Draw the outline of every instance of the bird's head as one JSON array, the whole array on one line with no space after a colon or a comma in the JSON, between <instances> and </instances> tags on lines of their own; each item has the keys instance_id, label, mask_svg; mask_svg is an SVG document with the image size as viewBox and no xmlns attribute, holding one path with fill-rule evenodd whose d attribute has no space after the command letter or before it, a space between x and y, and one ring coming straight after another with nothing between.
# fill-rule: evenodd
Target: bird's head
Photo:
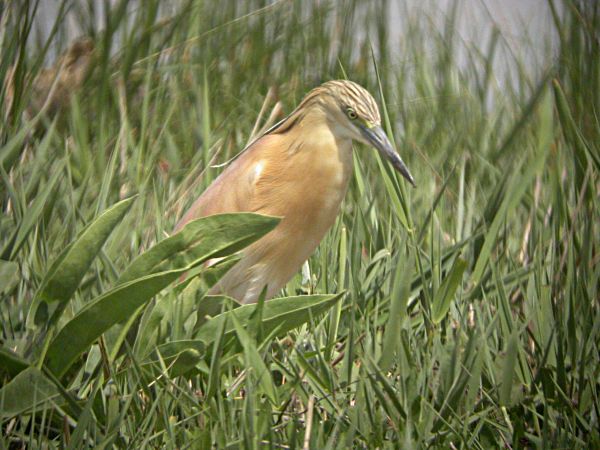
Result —
<instances>
[{"instance_id":1,"label":"bird's head","mask_svg":"<svg viewBox=\"0 0 600 450\"><path fill-rule=\"evenodd\" d=\"M364 143L377 149L381 155L391 163L394 168L415 187L414 179L382 128L379 110L375 101L368 91L356 83L345 80L328 81L313 91L320 97L320 103L326 107L329 116L338 131L343 136Z\"/></svg>"}]
</instances>

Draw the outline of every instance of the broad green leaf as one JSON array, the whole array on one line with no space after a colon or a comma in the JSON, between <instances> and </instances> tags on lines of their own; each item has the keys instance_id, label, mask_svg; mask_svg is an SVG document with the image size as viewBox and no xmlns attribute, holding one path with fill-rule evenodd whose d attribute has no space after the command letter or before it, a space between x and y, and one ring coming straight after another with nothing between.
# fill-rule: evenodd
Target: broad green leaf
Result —
<instances>
[{"instance_id":1,"label":"broad green leaf","mask_svg":"<svg viewBox=\"0 0 600 450\"><path fill-rule=\"evenodd\" d=\"M131 206L134 198L129 198L118 203L102 214L81 232L77 239L65 249L48 271L42 283L30 312L29 321L33 320L35 325L39 325L48 319L48 312L47 305L56 302L55 317L60 313L67 301L71 298L89 267L111 233Z\"/></svg>"},{"instance_id":2,"label":"broad green leaf","mask_svg":"<svg viewBox=\"0 0 600 450\"><path fill-rule=\"evenodd\" d=\"M230 214L219 216L212 216L192 222L176 235L161 242L133 262L123 278L128 280L90 303L62 328L51 343L46 356L46 364L51 371L59 376L64 374L79 354L85 351L98 337L112 326L126 319L165 287L184 273L196 267L210 257L223 256L230 252L236 251L270 230L278 223L279 219L260 216L255 214ZM175 269L157 273L152 271L164 266L175 267ZM151 275L137 277L146 271ZM134 280L128 281L131 276Z\"/></svg>"},{"instance_id":3,"label":"broad green leaf","mask_svg":"<svg viewBox=\"0 0 600 450\"><path fill-rule=\"evenodd\" d=\"M262 317L263 334L267 335L279 327L278 336L309 321L311 317L319 315L325 312L337 302L345 293L340 293L335 295L313 295L278 298L265 302ZM230 334L234 332L235 328L230 316L235 313L237 320L246 324L258 305L254 304L241 306L234 310L223 313L208 321L200 327L196 337L207 344L213 341L217 336L221 321L226 319L227 323L225 333Z\"/></svg>"},{"instance_id":4,"label":"broad green leaf","mask_svg":"<svg viewBox=\"0 0 600 450\"><path fill-rule=\"evenodd\" d=\"M123 273L119 279L119 283L124 283L149 274L169 270L174 267L180 267L192 261L204 262L209 259L228 255L241 249L258 239L273 229L279 223L280 219L251 213L233 213L205 217L193 221L188 224L179 232L160 242L151 249L135 259Z\"/></svg>"},{"instance_id":5,"label":"broad green leaf","mask_svg":"<svg viewBox=\"0 0 600 450\"><path fill-rule=\"evenodd\" d=\"M236 301L228 297L222 296L207 296L202 281L198 276L178 284L174 287L169 296L165 296L157 299L156 304L148 307L142 316L134 346L134 354L140 356L146 355L150 349L157 345L157 341L161 327L161 323L165 324L173 314L173 292L178 292L181 286L183 285L182 293L183 297L190 296L195 304L195 309L196 321L195 328L206 321L206 316L214 316L222 312L225 304L229 307L235 308L240 305ZM195 273L204 275L205 271L210 271L212 267L207 269L196 267L185 274L190 277Z\"/></svg>"},{"instance_id":6,"label":"broad green leaf","mask_svg":"<svg viewBox=\"0 0 600 450\"><path fill-rule=\"evenodd\" d=\"M440 323L446 315L450 307L452 299L454 298L455 293L461 282L463 274L467 266L467 262L457 256L449 272L442 282L433 299L432 314L432 321L436 324Z\"/></svg>"},{"instance_id":7,"label":"broad green leaf","mask_svg":"<svg viewBox=\"0 0 600 450\"><path fill-rule=\"evenodd\" d=\"M194 266L150 275L121 285L95 299L75 315L57 334L50 344L46 355L45 362L50 371L59 377L65 374L78 356L89 348L91 344L113 325L125 320L141 306L186 271Z\"/></svg>"},{"instance_id":8,"label":"broad green leaf","mask_svg":"<svg viewBox=\"0 0 600 450\"><path fill-rule=\"evenodd\" d=\"M49 379L38 369L34 367L29 367L21 372L14 378L0 389L0 416L5 417L12 417L23 413L50 400L59 396L60 392L53 382Z\"/></svg>"},{"instance_id":9,"label":"broad green leaf","mask_svg":"<svg viewBox=\"0 0 600 450\"><path fill-rule=\"evenodd\" d=\"M0 347L0 373L4 373L8 374L11 378L14 377L21 372L29 367L30 365L27 361L15 353L5 348Z\"/></svg>"},{"instance_id":10,"label":"broad green leaf","mask_svg":"<svg viewBox=\"0 0 600 450\"><path fill-rule=\"evenodd\" d=\"M120 283L128 281L146 273L152 273L160 269L177 268L193 260L196 267L187 273L188 279L176 286L175 290L197 289L200 284L194 276L201 273L205 288L212 286L228 270L238 261L238 257L230 255L258 239L271 230L278 224L281 219L249 213L236 213L205 217L191 222L175 235L164 240L133 261L120 278ZM156 334L156 328L169 309L162 298L151 311L144 314L134 348L136 354L144 354L149 346L154 345ZM198 321L203 321L206 314L214 315L222 311L220 305L210 300L207 302L201 301L198 313ZM209 259L228 256L211 268L201 268L199 264ZM145 326L146 321L150 321L154 326Z\"/></svg>"}]
</instances>

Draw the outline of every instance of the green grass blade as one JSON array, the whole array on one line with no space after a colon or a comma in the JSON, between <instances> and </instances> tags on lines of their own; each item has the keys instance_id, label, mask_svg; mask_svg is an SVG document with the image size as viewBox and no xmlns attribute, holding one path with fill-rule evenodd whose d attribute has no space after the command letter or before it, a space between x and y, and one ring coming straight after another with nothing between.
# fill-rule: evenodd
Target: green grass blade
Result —
<instances>
[{"instance_id":1,"label":"green grass blade","mask_svg":"<svg viewBox=\"0 0 600 450\"><path fill-rule=\"evenodd\" d=\"M432 308L432 320L434 324L440 323L446 316L450 307L456 291L459 286L460 286L464 272L467 267L467 262L459 257L457 257L454 262L449 272L438 289L434 296Z\"/></svg>"},{"instance_id":2,"label":"green grass blade","mask_svg":"<svg viewBox=\"0 0 600 450\"><path fill-rule=\"evenodd\" d=\"M255 342L251 338L241 324L239 319L235 316L237 311L232 311L230 317L235 329L235 332L243 348L246 365L246 369L251 371L250 379L256 379L260 389L274 405L278 404L278 398L277 391L274 385L270 372L262 358L258 352Z\"/></svg>"}]
</instances>

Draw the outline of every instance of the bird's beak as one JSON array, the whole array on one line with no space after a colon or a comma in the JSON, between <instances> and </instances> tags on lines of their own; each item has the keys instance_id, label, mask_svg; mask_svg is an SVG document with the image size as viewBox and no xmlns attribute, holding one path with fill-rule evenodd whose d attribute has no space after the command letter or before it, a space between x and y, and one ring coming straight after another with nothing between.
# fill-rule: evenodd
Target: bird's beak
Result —
<instances>
[{"instance_id":1,"label":"bird's beak","mask_svg":"<svg viewBox=\"0 0 600 450\"><path fill-rule=\"evenodd\" d=\"M414 180L408 169L403 161L392 145L381 126L375 126L369 127L366 125L361 125L360 128L363 135L370 144L377 149L382 156L389 161L396 170L410 182L413 187L416 187Z\"/></svg>"}]
</instances>

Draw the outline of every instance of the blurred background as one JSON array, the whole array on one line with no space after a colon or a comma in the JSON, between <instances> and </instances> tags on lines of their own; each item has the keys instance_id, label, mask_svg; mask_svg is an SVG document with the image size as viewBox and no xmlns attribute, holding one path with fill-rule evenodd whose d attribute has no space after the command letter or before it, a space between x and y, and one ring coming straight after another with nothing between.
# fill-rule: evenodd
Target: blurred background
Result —
<instances>
[{"instance_id":1,"label":"blurred background","mask_svg":"<svg viewBox=\"0 0 600 450\"><path fill-rule=\"evenodd\" d=\"M395 54L393 48L399 49L398 44L404 39L410 23L423 21L428 23L437 29L441 29L449 16L454 16L453 22L458 38L459 63L464 65L469 61L464 52L475 50L485 53L494 32L498 31L502 37L506 46L503 50L518 56L522 61L527 63L527 69L533 71L547 63L549 58L556 56L559 41L552 17L551 8L547 0L459 0L422 1L412 0L383 1L389 28L388 39L392 54L397 58L403 57L398 50ZM60 8L60 3L55 0L40 0L40 13L36 15L35 28L31 38L45 41L50 34ZM65 41L71 41L87 33L77 14L71 12L65 15ZM92 25L96 30L102 29L107 9L113 7L118 1L112 0L106 2L96 2L97 13L96 20ZM159 7L159 16L166 17L177 11L183 2L170 2ZM355 31L363 38L374 30L364 24ZM560 14L564 13L563 2L557 2L554 6ZM494 69L503 70L504 65L512 59L506 58L503 65L500 61ZM131 11L140 8L139 2L131 1L130 5ZM53 48L48 54L49 61L56 56L57 48ZM344 2L339 2L331 7L344 9ZM285 7L286 1L272 3L276 6Z\"/></svg>"}]
</instances>

